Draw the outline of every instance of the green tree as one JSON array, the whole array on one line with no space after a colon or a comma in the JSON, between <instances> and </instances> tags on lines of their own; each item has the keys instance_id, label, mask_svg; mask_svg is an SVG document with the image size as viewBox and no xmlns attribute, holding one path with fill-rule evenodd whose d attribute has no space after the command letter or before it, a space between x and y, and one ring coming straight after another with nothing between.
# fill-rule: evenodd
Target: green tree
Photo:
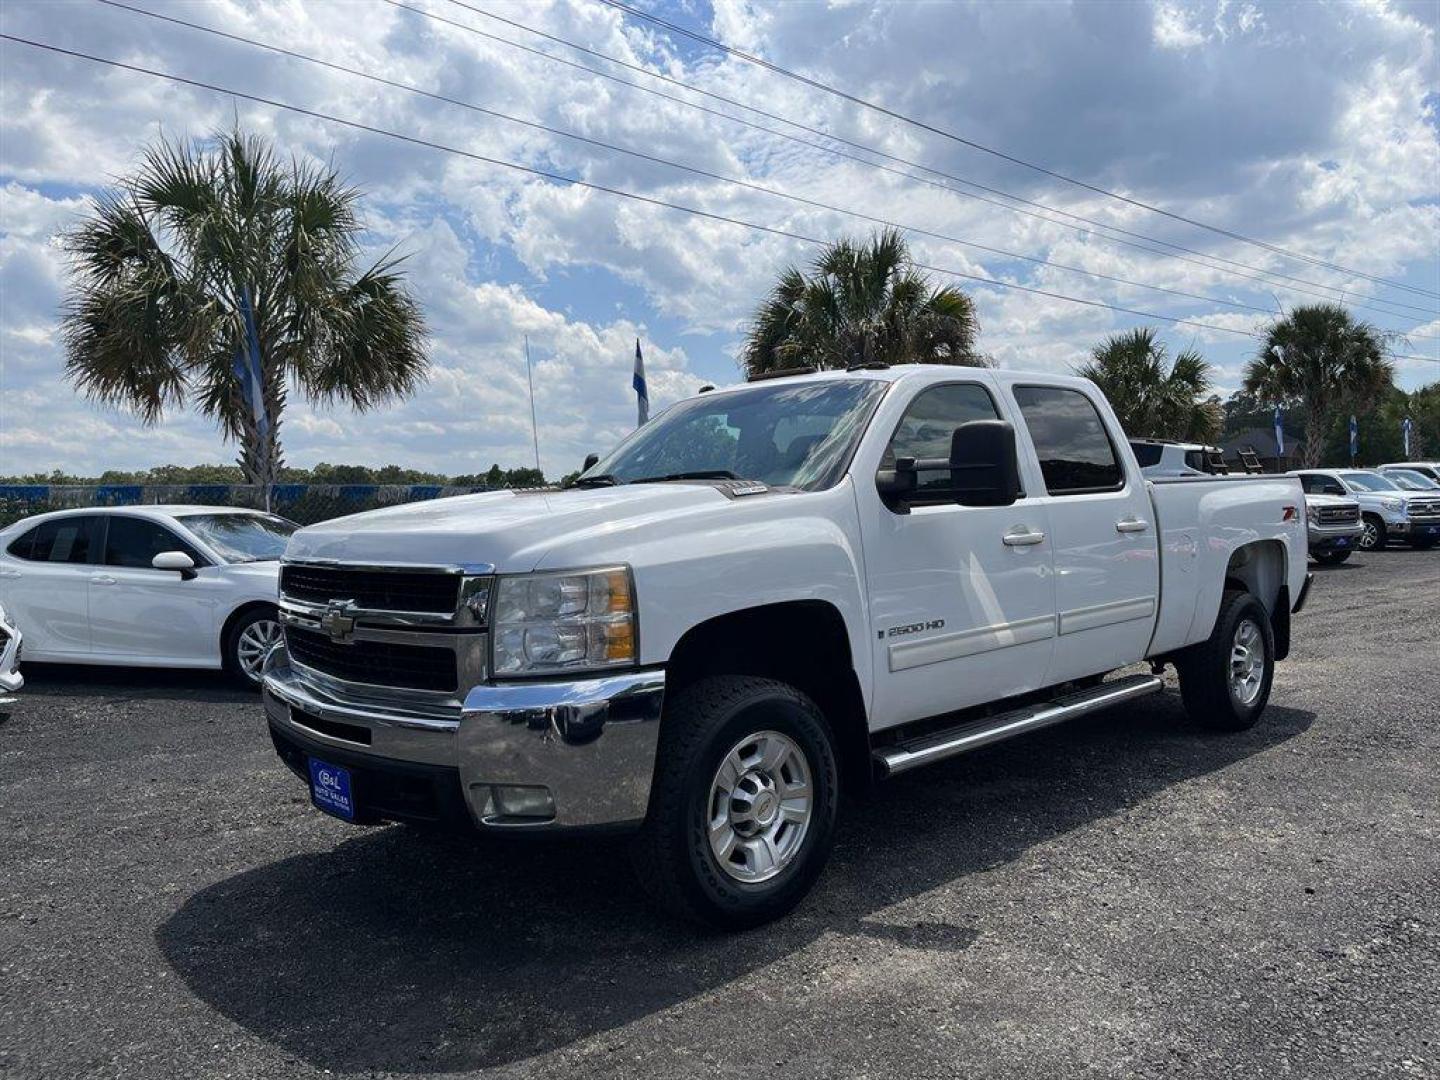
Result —
<instances>
[{"instance_id":1,"label":"green tree","mask_svg":"<svg viewBox=\"0 0 1440 1080\"><path fill-rule=\"evenodd\" d=\"M427 374L423 319L391 257L360 267L359 191L344 185L334 171L296 160L284 164L264 140L235 131L218 134L210 144L158 143L144 151L138 171L97 201L92 215L63 237L73 271L63 324L68 378L92 399L134 409L146 423L157 423L168 410L194 404L240 444L239 463L250 483L273 483L282 467L279 426L289 387L316 404L345 403L361 411L412 392ZM242 393L233 362L246 339L244 304L252 305L261 358L265 437Z\"/></svg>"},{"instance_id":2,"label":"green tree","mask_svg":"<svg viewBox=\"0 0 1440 1080\"><path fill-rule=\"evenodd\" d=\"M1269 328L1256 357L1245 367L1244 390L1273 405L1305 405L1305 434L1301 464L1310 469L1321 464L1327 436L1339 417L1368 413L1392 384L1394 368L1385 356L1386 334L1356 319L1343 307L1333 304L1317 304L1297 307Z\"/></svg>"},{"instance_id":3,"label":"green tree","mask_svg":"<svg viewBox=\"0 0 1440 1080\"><path fill-rule=\"evenodd\" d=\"M864 244L845 239L827 247L807 273L791 266L753 316L741 353L747 374L805 365L835 369L868 362L902 363L919 362L980 366L984 363L974 350L978 324L971 298L956 288L933 286L927 277L915 269L905 240L899 232L887 229Z\"/></svg>"},{"instance_id":4,"label":"green tree","mask_svg":"<svg viewBox=\"0 0 1440 1080\"><path fill-rule=\"evenodd\" d=\"M1127 435L1209 443L1217 437L1221 423L1220 403L1212 397L1211 367L1197 351L1184 350L1170 363L1166 346L1156 339L1155 331L1148 326L1113 335L1092 350L1091 359L1075 368L1077 374L1096 383L1109 399Z\"/></svg>"}]
</instances>

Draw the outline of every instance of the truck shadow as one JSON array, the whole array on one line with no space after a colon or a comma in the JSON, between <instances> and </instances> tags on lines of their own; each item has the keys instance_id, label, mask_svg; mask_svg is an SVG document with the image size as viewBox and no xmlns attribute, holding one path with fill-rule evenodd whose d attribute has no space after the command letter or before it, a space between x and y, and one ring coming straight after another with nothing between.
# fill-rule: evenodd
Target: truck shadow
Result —
<instances>
[{"instance_id":1,"label":"truck shadow","mask_svg":"<svg viewBox=\"0 0 1440 1080\"><path fill-rule=\"evenodd\" d=\"M1257 730L1234 736L1209 736L1185 725L1177 703L1167 695L969 755L898 780L846 811L830 870L815 893L792 917L738 938L699 931L655 915L638 894L619 843L557 841L537 846L432 836L401 827L364 832L326 853L300 855L236 875L195 894L156 933L159 950L196 995L231 1020L314 1066L340 1072L442 1072L501 1065L547 1052L691 1000L795 953L823 936L841 935L920 950L964 950L977 936L973 927L886 919L890 905L1013 860L1031 847L1142 802L1168 787L1265 751L1306 731L1314 715L1273 705Z\"/></svg>"}]
</instances>

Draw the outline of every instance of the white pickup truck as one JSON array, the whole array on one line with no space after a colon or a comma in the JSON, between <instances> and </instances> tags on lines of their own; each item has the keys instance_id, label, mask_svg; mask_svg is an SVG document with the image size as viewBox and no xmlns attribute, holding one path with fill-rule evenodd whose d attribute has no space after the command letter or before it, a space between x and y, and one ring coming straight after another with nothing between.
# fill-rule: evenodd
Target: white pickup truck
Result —
<instances>
[{"instance_id":1,"label":"white pickup truck","mask_svg":"<svg viewBox=\"0 0 1440 1080\"><path fill-rule=\"evenodd\" d=\"M1174 663L1188 714L1211 729L1242 730L1258 720L1306 590L1306 523L1300 482L1289 476L1144 479L1108 404L1092 382L1073 378L933 365L781 376L695 396L656 416L564 490L505 491L384 509L305 528L291 537L282 569L280 609L286 640L267 660L263 698L276 751L308 783L315 806L353 821L449 822L498 833L629 827L640 877L669 909L719 926L750 926L785 913L810 889L828 858L842 791L1162 689L1161 667ZM1103 676L1148 659L1149 673Z\"/></svg>"}]
</instances>

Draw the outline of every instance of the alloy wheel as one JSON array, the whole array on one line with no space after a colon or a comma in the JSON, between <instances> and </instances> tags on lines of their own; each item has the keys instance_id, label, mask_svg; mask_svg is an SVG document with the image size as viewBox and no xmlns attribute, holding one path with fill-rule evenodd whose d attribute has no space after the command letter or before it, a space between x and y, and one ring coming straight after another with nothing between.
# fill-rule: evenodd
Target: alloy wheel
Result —
<instances>
[{"instance_id":1,"label":"alloy wheel","mask_svg":"<svg viewBox=\"0 0 1440 1080\"><path fill-rule=\"evenodd\" d=\"M1251 619L1246 618L1237 624L1232 643L1229 683L1231 693L1238 704L1248 707L1258 698L1264 681L1266 659L1264 638L1259 626Z\"/></svg>"},{"instance_id":2,"label":"alloy wheel","mask_svg":"<svg viewBox=\"0 0 1440 1080\"><path fill-rule=\"evenodd\" d=\"M238 638L236 646L236 660L243 675L252 682L259 683L264 662L269 653L283 639L279 622L271 619L259 619L247 625Z\"/></svg>"},{"instance_id":3,"label":"alloy wheel","mask_svg":"<svg viewBox=\"0 0 1440 1080\"><path fill-rule=\"evenodd\" d=\"M800 746L788 736L775 731L761 731L740 741L724 756L712 782L707 807L707 831L712 852L723 871L734 880L749 884L766 881L782 872L800 852L815 808L811 766Z\"/></svg>"}]
</instances>

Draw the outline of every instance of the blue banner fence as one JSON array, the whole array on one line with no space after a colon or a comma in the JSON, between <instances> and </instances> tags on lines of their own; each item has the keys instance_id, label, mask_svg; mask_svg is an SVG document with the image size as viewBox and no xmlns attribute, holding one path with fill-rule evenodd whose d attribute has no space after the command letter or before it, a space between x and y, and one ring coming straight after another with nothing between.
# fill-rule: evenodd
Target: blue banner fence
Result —
<instances>
[{"instance_id":1,"label":"blue banner fence","mask_svg":"<svg viewBox=\"0 0 1440 1080\"><path fill-rule=\"evenodd\" d=\"M115 484L103 485L0 485L0 526L31 515L59 509L107 506L132 506L162 504L195 504L263 509L266 504L261 486L214 484L144 485ZM385 506L493 490L482 486L454 486L430 484L276 484L271 487L271 511L279 515L306 524Z\"/></svg>"}]
</instances>

